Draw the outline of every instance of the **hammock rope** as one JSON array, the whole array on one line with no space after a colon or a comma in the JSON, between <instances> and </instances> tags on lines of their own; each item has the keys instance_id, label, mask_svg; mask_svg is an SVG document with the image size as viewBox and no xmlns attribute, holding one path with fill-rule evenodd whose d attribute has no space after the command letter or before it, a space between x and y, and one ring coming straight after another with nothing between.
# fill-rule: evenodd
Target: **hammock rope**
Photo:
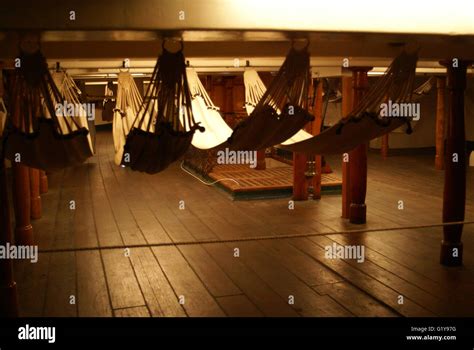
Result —
<instances>
[{"instance_id":1,"label":"hammock rope","mask_svg":"<svg viewBox=\"0 0 474 350\"><path fill-rule=\"evenodd\" d=\"M191 144L193 136L197 129L204 133L204 128L194 121L192 109L191 95L187 80L185 59L182 52L183 46L181 41L181 49L175 53L169 52L162 43L162 53L159 57L151 78L151 82L147 90L146 99L132 125L132 129L128 135L125 144L122 165L129 166L131 169L152 174L162 171L184 154Z\"/></svg>"},{"instance_id":2,"label":"hammock rope","mask_svg":"<svg viewBox=\"0 0 474 350\"><path fill-rule=\"evenodd\" d=\"M21 66L8 74L6 79L10 110L8 115L5 156L12 161L18 161L18 155L22 164L44 170L52 170L80 164L92 155L88 137L89 133L88 129L82 126L78 116L68 108L57 109L59 105L64 106L69 103L58 89L48 69L46 59L39 50L33 53L20 52L20 57Z\"/></svg>"},{"instance_id":3,"label":"hammock rope","mask_svg":"<svg viewBox=\"0 0 474 350\"><path fill-rule=\"evenodd\" d=\"M237 125L228 141L232 149L247 150L260 150L283 142L298 132L306 123L315 118L307 112L307 96L310 83L309 62L309 53L306 47L301 50L291 48L283 64L267 90L259 100L257 95L264 87L257 84L255 88L249 89L249 97L246 106L250 108L258 98L258 102L249 117L242 121Z\"/></svg>"},{"instance_id":4,"label":"hammock rope","mask_svg":"<svg viewBox=\"0 0 474 350\"><path fill-rule=\"evenodd\" d=\"M113 135L115 154L114 160L116 165L120 165L122 161L126 139L131 129L132 125L138 114L143 101L137 86L132 76L129 72L124 72L120 71L118 75L117 84L117 92L116 105L114 109L113 124Z\"/></svg>"},{"instance_id":5,"label":"hammock rope","mask_svg":"<svg viewBox=\"0 0 474 350\"><path fill-rule=\"evenodd\" d=\"M436 77L432 76L433 77L428 78L428 80L413 91L413 100L416 101L429 94L432 89L436 84ZM392 133L407 133L406 129L404 130L403 126L399 127L399 128L392 130ZM410 123L410 127L411 131L414 131L419 122L420 121L416 121L412 120Z\"/></svg>"},{"instance_id":6,"label":"hammock rope","mask_svg":"<svg viewBox=\"0 0 474 350\"><path fill-rule=\"evenodd\" d=\"M282 145L281 147L290 151L306 153L310 155L319 154L336 154L350 151L360 144L381 136L405 124L407 125L407 133L411 133L410 117L380 117L381 104L388 99L396 103L411 103L414 91L413 87L418 56L416 52L411 54L404 51L395 58L385 73L370 89L355 109L347 116L342 118L338 123L315 136L306 140L290 145Z\"/></svg>"},{"instance_id":7,"label":"hammock rope","mask_svg":"<svg viewBox=\"0 0 474 350\"><path fill-rule=\"evenodd\" d=\"M461 225L473 225L474 221L455 221L457 222L434 223L406 226L400 226L373 228L353 229L338 231L311 232L298 234L284 234L266 235L256 236L236 237L224 239L209 239L174 241L169 242L147 243L120 245L97 247L89 247L67 248L39 249L39 253L69 252L86 251L98 251L130 248L143 248L150 247L173 246L201 245L210 244L222 244L240 242L265 241L282 240L292 239L341 235L351 235L369 233L384 233L393 231L412 230L430 228L434 228L447 227Z\"/></svg>"},{"instance_id":8,"label":"hammock rope","mask_svg":"<svg viewBox=\"0 0 474 350\"><path fill-rule=\"evenodd\" d=\"M250 116L253 111L258 103L262 98L265 93L266 89L264 84L258 74L255 70L245 70L244 73L245 99L245 108L248 115ZM303 128L295 134L283 142L281 144L287 145L302 141L310 138L314 136L307 132ZM276 112L280 113L279 111Z\"/></svg>"}]
</instances>

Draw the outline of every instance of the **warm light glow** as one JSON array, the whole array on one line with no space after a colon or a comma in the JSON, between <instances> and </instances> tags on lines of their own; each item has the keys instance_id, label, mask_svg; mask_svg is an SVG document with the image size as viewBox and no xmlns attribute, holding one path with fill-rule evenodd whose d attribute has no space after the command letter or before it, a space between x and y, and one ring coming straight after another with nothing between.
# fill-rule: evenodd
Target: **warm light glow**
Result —
<instances>
[{"instance_id":1,"label":"warm light glow","mask_svg":"<svg viewBox=\"0 0 474 350\"><path fill-rule=\"evenodd\" d=\"M235 22L240 27L251 29L264 29L297 30L320 31L349 32L409 33L428 34L446 34L451 35L474 34L474 0L460 0L447 2L442 0L421 1L401 0L384 4L371 0L340 0L335 3L330 1L292 0L239 0L241 1L224 2L216 9L216 13L221 10L227 12L221 16L228 21L228 26L232 27Z\"/></svg>"}]
</instances>

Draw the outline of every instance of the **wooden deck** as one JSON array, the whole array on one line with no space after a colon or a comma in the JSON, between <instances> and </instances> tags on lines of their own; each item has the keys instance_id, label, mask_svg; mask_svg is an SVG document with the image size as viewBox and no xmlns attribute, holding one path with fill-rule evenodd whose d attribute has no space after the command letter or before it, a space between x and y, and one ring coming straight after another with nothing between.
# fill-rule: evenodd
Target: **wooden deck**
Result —
<instances>
[{"instance_id":1,"label":"wooden deck","mask_svg":"<svg viewBox=\"0 0 474 350\"><path fill-rule=\"evenodd\" d=\"M247 165L219 165L215 166L209 176L212 180L218 180L220 184L232 193L241 192L249 193L256 192L260 192L284 191L281 193L291 193L293 188L293 168L292 166L270 158L266 158L267 168L264 170L258 170L252 169ZM341 191L342 181L340 177L332 173L330 174L322 174L321 179L322 192L335 191Z\"/></svg>"},{"instance_id":2,"label":"wooden deck","mask_svg":"<svg viewBox=\"0 0 474 350\"><path fill-rule=\"evenodd\" d=\"M400 229L409 226L440 224L444 173L434 170L432 156L393 157L384 160L377 154L369 155L368 222L364 225L353 225L340 218L341 196L325 196L319 201L296 202L294 210L288 209L288 199L263 200L242 202L229 200L223 192L202 184L181 170L177 163L165 172L151 176L113 165L113 149L110 132L98 132L98 154L84 165L50 175L50 191L43 196L43 217L33 223L37 241L42 251L38 263L14 262L22 316L376 316L474 316L474 225L464 225L464 267L445 268L438 263L442 227ZM333 243L355 245L365 246L365 261L326 259L324 247ZM469 168L466 220L474 221L474 168ZM374 230L366 233L337 233L343 231L364 228ZM309 237L281 238L289 234L315 234ZM338 174L338 158L328 158ZM226 240L220 243L198 243L214 239ZM76 210L69 210L70 200L75 200ZM397 209L399 199L404 202L404 210Z\"/></svg>"}]
</instances>

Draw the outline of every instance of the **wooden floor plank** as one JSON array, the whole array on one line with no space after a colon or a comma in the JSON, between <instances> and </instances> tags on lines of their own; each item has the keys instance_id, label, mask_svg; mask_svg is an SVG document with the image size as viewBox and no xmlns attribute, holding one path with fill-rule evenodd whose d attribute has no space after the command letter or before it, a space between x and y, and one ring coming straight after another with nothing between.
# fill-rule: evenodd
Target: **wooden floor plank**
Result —
<instances>
[{"instance_id":1,"label":"wooden floor plank","mask_svg":"<svg viewBox=\"0 0 474 350\"><path fill-rule=\"evenodd\" d=\"M234 282L248 297L265 316L298 316L297 312L289 306L287 301L282 298L275 292L251 270L234 256L234 251L232 247L226 245L216 244L208 244L204 247L213 257L217 261L221 267Z\"/></svg>"},{"instance_id":2,"label":"wooden floor plank","mask_svg":"<svg viewBox=\"0 0 474 350\"><path fill-rule=\"evenodd\" d=\"M350 313L333 300L326 296L320 296L295 276L276 260L266 253L264 248L256 242L239 242L238 246L240 250L240 259L274 290L278 294L285 300L292 302L291 306L303 316L350 316Z\"/></svg>"},{"instance_id":3,"label":"wooden floor plank","mask_svg":"<svg viewBox=\"0 0 474 350\"><path fill-rule=\"evenodd\" d=\"M347 282L338 282L332 284L322 285L313 287L316 291L322 295L328 295L342 305L356 316L363 317L396 317L400 315L382 304L381 304L375 299Z\"/></svg>"},{"instance_id":4,"label":"wooden floor plank","mask_svg":"<svg viewBox=\"0 0 474 350\"><path fill-rule=\"evenodd\" d=\"M18 287L18 297L20 308L20 317L39 317L43 316L44 307L50 259L50 253L40 253L36 263L32 263L28 260L17 261L14 265L14 274Z\"/></svg>"},{"instance_id":5,"label":"wooden floor plank","mask_svg":"<svg viewBox=\"0 0 474 350\"><path fill-rule=\"evenodd\" d=\"M44 315L52 317L73 317L77 316L77 297L76 278L75 257L75 253L71 252L65 252L61 253L52 253L50 257L50 261L48 274L48 278L44 311ZM73 296L75 300L71 299Z\"/></svg>"},{"instance_id":6,"label":"wooden floor plank","mask_svg":"<svg viewBox=\"0 0 474 350\"><path fill-rule=\"evenodd\" d=\"M112 316L112 309L109 298L105 276L101 259L100 252L96 251L80 251L76 252L77 282L78 296L77 300L78 308L78 316L83 317L108 317Z\"/></svg>"},{"instance_id":7,"label":"wooden floor plank","mask_svg":"<svg viewBox=\"0 0 474 350\"><path fill-rule=\"evenodd\" d=\"M176 247L169 246L167 247L159 247L151 248L160 265L174 289L176 294L181 301L184 302L183 306L189 316L224 316L224 313L215 300L189 265Z\"/></svg>"},{"instance_id":8,"label":"wooden floor plank","mask_svg":"<svg viewBox=\"0 0 474 350\"><path fill-rule=\"evenodd\" d=\"M342 260L325 258L324 243L316 244L317 236L310 239L292 239L291 243L301 250L333 270L343 277L352 284L359 288L398 312L405 316L434 316L434 314L405 297L404 304L398 304L400 294L368 275L354 268Z\"/></svg>"},{"instance_id":9,"label":"wooden floor plank","mask_svg":"<svg viewBox=\"0 0 474 350\"><path fill-rule=\"evenodd\" d=\"M104 266L108 287L110 292L112 307L114 309L131 308L129 307L145 306L145 301L130 263L130 258L126 256L124 250L120 249L114 249L112 250L106 250L102 251ZM133 254L133 250L130 250L130 255Z\"/></svg>"},{"instance_id":10,"label":"wooden floor plank","mask_svg":"<svg viewBox=\"0 0 474 350\"><path fill-rule=\"evenodd\" d=\"M186 245L178 248L181 252L189 264L204 283L211 294L215 297L231 296L242 293L241 291L217 264L202 246L196 245Z\"/></svg>"},{"instance_id":11,"label":"wooden floor plank","mask_svg":"<svg viewBox=\"0 0 474 350\"><path fill-rule=\"evenodd\" d=\"M179 303L178 298L158 263L150 248L138 248L132 250L131 259L132 265L135 272L148 307L153 317L179 317L186 316L184 309Z\"/></svg>"},{"instance_id":12,"label":"wooden floor plank","mask_svg":"<svg viewBox=\"0 0 474 350\"><path fill-rule=\"evenodd\" d=\"M234 317L262 317L263 313L257 309L255 305L244 295L234 295L232 296L228 296L218 297L217 300L219 304L225 312L227 316Z\"/></svg>"},{"instance_id":13,"label":"wooden floor plank","mask_svg":"<svg viewBox=\"0 0 474 350\"><path fill-rule=\"evenodd\" d=\"M115 310L114 309L114 313L115 317L150 317L150 313L146 307L142 306L140 307L134 307Z\"/></svg>"}]
</instances>

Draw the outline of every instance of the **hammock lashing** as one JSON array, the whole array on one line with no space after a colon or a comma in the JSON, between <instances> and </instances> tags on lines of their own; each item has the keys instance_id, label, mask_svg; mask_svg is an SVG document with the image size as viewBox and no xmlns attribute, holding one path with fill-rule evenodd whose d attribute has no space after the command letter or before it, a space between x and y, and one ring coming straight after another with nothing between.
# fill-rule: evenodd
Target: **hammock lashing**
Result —
<instances>
[{"instance_id":1,"label":"hammock lashing","mask_svg":"<svg viewBox=\"0 0 474 350\"><path fill-rule=\"evenodd\" d=\"M73 112L73 116L80 126L89 130L88 121L88 115L86 110L81 102L80 97L80 90L70 75L66 71L62 70L58 70L52 73L52 77L60 93L64 97L64 101L67 103L66 107L75 107L71 109ZM59 118L58 120L60 124L63 131L67 131L67 126L65 123L64 118ZM93 147L90 132L87 137L92 154L93 152Z\"/></svg>"},{"instance_id":2,"label":"hammock lashing","mask_svg":"<svg viewBox=\"0 0 474 350\"><path fill-rule=\"evenodd\" d=\"M258 103L262 98L265 93L266 89L264 84L258 74L255 70L245 70L244 73L245 99L245 108L248 115L252 113ZM308 139L312 137L312 135L303 129L302 129L281 144L290 144L302 141Z\"/></svg>"},{"instance_id":3,"label":"hammock lashing","mask_svg":"<svg viewBox=\"0 0 474 350\"><path fill-rule=\"evenodd\" d=\"M196 72L193 68L187 68L186 70L188 82L192 99L192 109L195 122L198 123L205 128L205 132L194 133L192 140L192 145L197 148L202 149L211 149L225 143L232 133L232 130L221 116L219 112L219 108L215 106L207 93Z\"/></svg>"},{"instance_id":4,"label":"hammock lashing","mask_svg":"<svg viewBox=\"0 0 474 350\"><path fill-rule=\"evenodd\" d=\"M117 165L120 165L122 161L126 139L131 129L132 125L138 114L143 101L137 86L132 76L129 72L120 72L118 75L117 94L116 105L114 110L113 125L113 135L115 154L114 160Z\"/></svg>"},{"instance_id":5,"label":"hammock lashing","mask_svg":"<svg viewBox=\"0 0 474 350\"><path fill-rule=\"evenodd\" d=\"M409 103L412 99L415 74L418 57L416 53L408 53L404 51L395 58L385 73L370 89L358 105L348 116L341 119L338 123L309 139L290 145L281 145L282 149L309 154L336 154L350 151L360 144L381 136L405 124L407 125L406 132L411 134L410 117L380 117L381 104L388 99L397 103Z\"/></svg>"},{"instance_id":6,"label":"hammock lashing","mask_svg":"<svg viewBox=\"0 0 474 350\"><path fill-rule=\"evenodd\" d=\"M103 102L102 116L102 120L108 122L113 121L114 111L114 110L116 106L116 101L114 97L114 92L113 85L112 81L109 81L106 85L104 95L106 96L110 96L110 98L105 99Z\"/></svg>"},{"instance_id":7,"label":"hammock lashing","mask_svg":"<svg viewBox=\"0 0 474 350\"><path fill-rule=\"evenodd\" d=\"M165 169L184 154L190 145L194 134L197 129L204 133L204 128L194 121L192 110L191 96L186 75L186 66L181 43L181 49L175 53L170 52L163 47L163 51L158 60L153 72L150 85L146 95L147 100L142 106L138 115L126 140L122 162L123 165L130 166L132 170L142 171L151 174L157 173Z\"/></svg>"},{"instance_id":8,"label":"hammock lashing","mask_svg":"<svg viewBox=\"0 0 474 350\"><path fill-rule=\"evenodd\" d=\"M315 118L307 112L307 95L310 82L309 63L309 53L306 47L300 51L292 47L283 64L267 90L256 105L250 116L237 125L228 141L232 149L249 150L257 150L280 144L298 132L306 123Z\"/></svg>"},{"instance_id":9,"label":"hammock lashing","mask_svg":"<svg viewBox=\"0 0 474 350\"><path fill-rule=\"evenodd\" d=\"M10 114L8 115L5 156L12 161L19 161L25 165L44 170L53 170L80 164L93 155L89 144L87 128L81 126L74 113L71 113L69 108L56 109L60 106L65 106L68 102L60 93L48 69L46 60L39 50L32 54L20 53L21 66L8 74L7 79L7 89L9 98Z\"/></svg>"}]
</instances>

